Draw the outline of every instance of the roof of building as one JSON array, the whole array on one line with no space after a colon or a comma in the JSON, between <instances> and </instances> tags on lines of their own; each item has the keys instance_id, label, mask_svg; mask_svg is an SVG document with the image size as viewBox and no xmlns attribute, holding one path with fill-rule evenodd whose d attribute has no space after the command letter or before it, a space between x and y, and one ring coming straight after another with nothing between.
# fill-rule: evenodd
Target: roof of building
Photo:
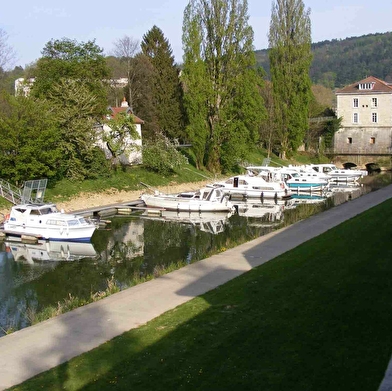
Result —
<instances>
[{"instance_id":1,"label":"roof of building","mask_svg":"<svg viewBox=\"0 0 392 391\"><path fill-rule=\"evenodd\" d=\"M144 121L135 115L133 114L132 110L128 105L124 97L121 107L109 107L108 110L112 112L112 118L116 117L117 114L123 112L125 112L132 115L134 123L137 124L144 124Z\"/></svg>"},{"instance_id":2,"label":"roof of building","mask_svg":"<svg viewBox=\"0 0 392 391\"><path fill-rule=\"evenodd\" d=\"M368 77L345 87L336 91L337 94L369 94L369 92L374 93L392 93L392 85L373 76ZM371 85L371 88L365 88L361 89L361 86L365 85Z\"/></svg>"}]
</instances>

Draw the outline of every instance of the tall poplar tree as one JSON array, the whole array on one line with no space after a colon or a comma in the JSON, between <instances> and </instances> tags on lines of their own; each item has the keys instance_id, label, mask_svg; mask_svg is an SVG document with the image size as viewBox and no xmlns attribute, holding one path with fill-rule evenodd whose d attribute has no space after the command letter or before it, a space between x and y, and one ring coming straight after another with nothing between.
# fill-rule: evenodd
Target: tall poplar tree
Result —
<instances>
[{"instance_id":1,"label":"tall poplar tree","mask_svg":"<svg viewBox=\"0 0 392 391\"><path fill-rule=\"evenodd\" d=\"M183 34L184 62L182 76L185 97L184 101L188 118L187 134L192 144L198 167L206 166L209 171L216 172L233 169L239 159L244 158L250 146L254 144L258 136L258 128L265 115L262 99L259 92L262 79L257 71L253 45L253 31L249 23L247 0L191 0L184 11Z\"/></svg>"},{"instance_id":2,"label":"tall poplar tree","mask_svg":"<svg viewBox=\"0 0 392 391\"><path fill-rule=\"evenodd\" d=\"M182 109L182 92L179 77L179 72L175 62L171 47L168 41L161 30L157 26L153 26L144 36L141 44L142 52L149 60L153 68L153 72L149 81L151 86L151 99L155 109L154 112L155 118L150 119L155 123L157 127L156 131L160 131L169 138L181 138L183 135L183 129L184 125Z\"/></svg>"},{"instance_id":3,"label":"tall poplar tree","mask_svg":"<svg viewBox=\"0 0 392 391\"><path fill-rule=\"evenodd\" d=\"M308 126L308 113L311 96L311 83L309 72L312 59L311 48L311 32L310 9L306 9L302 0L277 0L272 5L272 11L269 34L269 56L274 99L275 117L281 143L279 148L281 157L285 157L287 153L296 151L303 142Z\"/></svg>"}]
</instances>

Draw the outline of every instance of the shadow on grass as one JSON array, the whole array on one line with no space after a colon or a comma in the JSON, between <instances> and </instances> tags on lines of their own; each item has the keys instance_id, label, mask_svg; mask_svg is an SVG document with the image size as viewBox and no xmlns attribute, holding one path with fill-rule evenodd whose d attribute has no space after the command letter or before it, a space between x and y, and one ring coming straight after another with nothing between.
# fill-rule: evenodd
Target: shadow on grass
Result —
<instances>
[{"instance_id":1,"label":"shadow on grass","mask_svg":"<svg viewBox=\"0 0 392 391\"><path fill-rule=\"evenodd\" d=\"M230 250L214 258L220 258L222 263L208 275L201 273L186 281L185 288L179 287L174 292L179 304L184 303L143 325L26 383L17 389L21 389L146 390L208 389L219 390L255 389L270 390L325 390L350 389L375 390L380 384L391 354L392 301L390 229L392 222L392 201L388 201L328 231L326 215L313 218L306 223L298 223L256 245L249 243L241 247L243 260L230 269L223 265L234 253ZM164 283L176 277L190 278L183 269L161 278L142 288L156 287L149 297L150 303L144 303L146 308L163 299ZM289 231L298 233L292 244L295 248L288 252L280 248L282 255L240 276L248 268L268 260L263 258L267 251L279 251L279 243L294 237ZM296 243L307 230L316 237L303 244ZM223 285L206 293L217 278ZM315 229L321 225L328 232L318 237ZM203 294L189 302L191 296ZM339 208L332 211L339 214ZM232 279L224 284L226 278Z\"/></svg>"}]
</instances>

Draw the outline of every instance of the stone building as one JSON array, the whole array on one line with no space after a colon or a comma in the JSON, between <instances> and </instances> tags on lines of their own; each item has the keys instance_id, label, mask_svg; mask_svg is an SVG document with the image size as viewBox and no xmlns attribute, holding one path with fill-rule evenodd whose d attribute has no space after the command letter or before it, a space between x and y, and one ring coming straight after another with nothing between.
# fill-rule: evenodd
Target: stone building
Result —
<instances>
[{"instance_id":1,"label":"stone building","mask_svg":"<svg viewBox=\"0 0 392 391\"><path fill-rule=\"evenodd\" d=\"M335 134L333 152L334 156L334 160L344 162L349 161L362 166L368 163L375 162L381 158L390 158L392 151L392 85L373 76L368 77L336 91L337 103L337 107L336 114L338 118L342 118L341 127Z\"/></svg>"}]
</instances>

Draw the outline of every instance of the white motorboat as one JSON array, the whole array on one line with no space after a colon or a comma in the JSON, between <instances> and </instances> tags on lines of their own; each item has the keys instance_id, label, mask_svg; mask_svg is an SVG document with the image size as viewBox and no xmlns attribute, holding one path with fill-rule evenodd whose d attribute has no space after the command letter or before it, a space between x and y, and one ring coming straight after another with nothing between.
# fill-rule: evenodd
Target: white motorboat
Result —
<instances>
[{"instance_id":1,"label":"white motorboat","mask_svg":"<svg viewBox=\"0 0 392 391\"><path fill-rule=\"evenodd\" d=\"M57 210L55 204L22 204L13 206L9 215L6 216L3 225L3 232L8 236L24 237L22 236L34 237L39 239L83 242L89 242L97 227L94 223L88 220L83 217L72 214L67 214Z\"/></svg>"},{"instance_id":2,"label":"white motorboat","mask_svg":"<svg viewBox=\"0 0 392 391\"><path fill-rule=\"evenodd\" d=\"M97 254L92 244L88 242L52 241L40 241L36 244L23 243L23 242L8 241L4 243L8 251L10 251L13 257L16 262L24 262L32 264L36 262L59 261L73 261L88 258L95 258Z\"/></svg>"},{"instance_id":3,"label":"white motorboat","mask_svg":"<svg viewBox=\"0 0 392 391\"><path fill-rule=\"evenodd\" d=\"M290 190L284 180L280 179L276 180L272 178L268 181L261 176L239 175L237 176L231 177L225 181L216 182L210 185L212 187L221 189L225 194L230 195L231 199L238 199L257 198L262 199L266 198L275 199L285 199L290 198L291 194Z\"/></svg>"},{"instance_id":4,"label":"white motorboat","mask_svg":"<svg viewBox=\"0 0 392 391\"><path fill-rule=\"evenodd\" d=\"M337 182L346 182L346 183L350 182L357 181L368 174L366 170L346 169L342 169L338 168L333 164L311 164L310 167L315 171L320 173L324 173L331 177L331 180Z\"/></svg>"},{"instance_id":5,"label":"white motorboat","mask_svg":"<svg viewBox=\"0 0 392 391\"><path fill-rule=\"evenodd\" d=\"M284 181L292 193L323 191L327 189L331 178L327 175L322 173L319 173L305 166L272 167L266 166L247 166L248 172L256 173L257 177L262 177L268 181L273 181L275 182Z\"/></svg>"},{"instance_id":6,"label":"white motorboat","mask_svg":"<svg viewBox=\"0 0 392 391\"><path fill-rule=\"evenodd\" d=\"M156 208L160 208L168 210L195 212L206 212L231 211L235 208L221 189L209 188L203 188L195 192L187 192L176 194L164 194L157 191L153 194L144 193L140 197L147 207Z\"/></svg>"},{"instance_id":7,"label":"white motorboat","mask_svg":"<svg viewBox=\"0 0 392 391\"><path fill-rule=\"evenodd\" d=\"M311 173L292 173L286 181L288 186L292 192L300 192L304 191L308 192L317 191L326 191L329 186L329 180L320 177Z\"/></svg>"}]
</instances>

